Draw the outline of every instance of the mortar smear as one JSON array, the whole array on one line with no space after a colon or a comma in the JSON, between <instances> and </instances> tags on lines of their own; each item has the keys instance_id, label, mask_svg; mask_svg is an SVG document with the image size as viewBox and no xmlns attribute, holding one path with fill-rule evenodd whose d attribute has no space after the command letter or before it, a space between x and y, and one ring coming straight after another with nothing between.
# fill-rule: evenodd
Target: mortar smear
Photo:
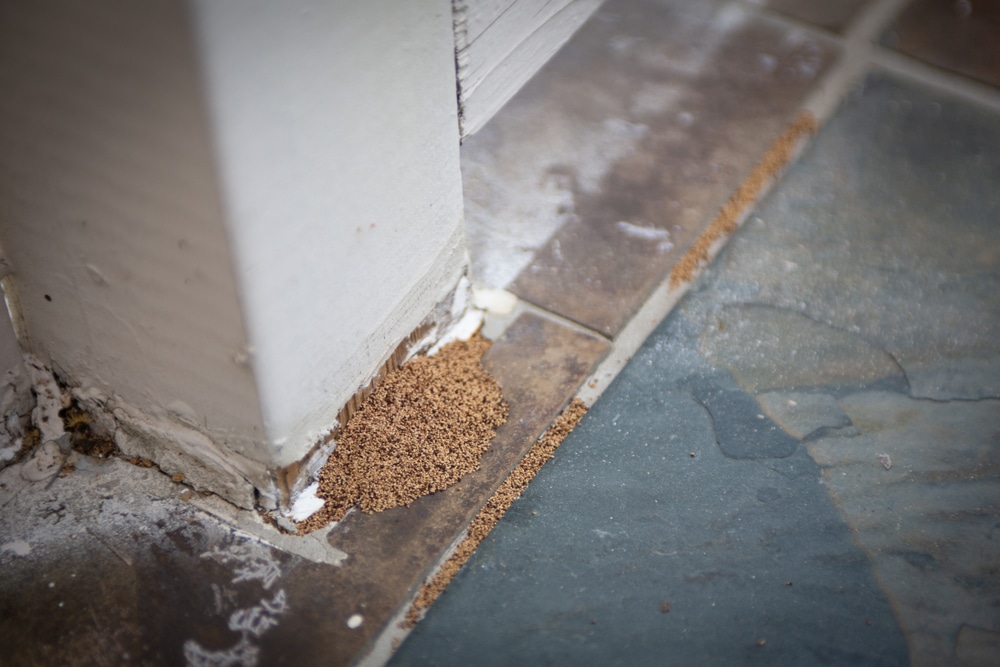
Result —
<instances>
[{"instance_id":1,"label":"mortar smear","mask_svg":"<svg viewBox=\"0 0 1000 667\"><path fill-rule=\"evenodd\" d=\"M405 628L413 627L420 619L424 613L444 591L454 577L546 462L553 457L557 448L587 412L587 406L578 398L573 400L532 447L513 471L487 502L469 525L466 538L461 541L453 554L433 577L421 587L401 626Z\"/></svg>"},{"instance_id":2,"label":"mortar smear","mask_svg":"<svg viewBox=\"0 0 1000 667\"><path fill-rule=\"evenodd\" d=\"M491 344L477 334L468 340L451 343L435 355L415 358L390 373L344 427L334 451L319 474L317 495L325 501L324 507L298 525L299 533L305 534L342 518L353 505L369 514L409 504L420 497L445 489L476 469L498 427L506 421L508 411L498 384L479 363Z\"/></svg>"}]
</instances>

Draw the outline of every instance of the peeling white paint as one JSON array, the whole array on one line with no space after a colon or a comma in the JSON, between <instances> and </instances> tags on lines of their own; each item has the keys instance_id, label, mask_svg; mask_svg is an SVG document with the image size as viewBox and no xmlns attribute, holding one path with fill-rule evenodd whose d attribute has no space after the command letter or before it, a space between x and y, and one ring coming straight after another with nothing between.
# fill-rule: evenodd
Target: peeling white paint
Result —
<instances>
[{"instance_id":1,"label":"peeling white paint","mask_svg":"<svg viewBox=\"0 0 1000 667\"><path fill-rule=\"evenodd\" d=\"M0 369L3 373L0 377L0 452L0 470L19 456L23 443L24 429L30 420L30 416L35 406L35 400L31 392L30 381L8 312L0 313ZM9 286L9 279L2 283Z\"/></svg>"},{"instance_id":2,"label":"peeling white paint","mask_svg":"<svg viewBox=\"0 0 1000 667\"><path fill-rule=\"evenodd\" d=\"M252 509L256 501L267 507L275 507L277 493L265 464L232 451L227 451L198 429L186 425L168 417L165 410L162 417L147 414L115 397L103 402L112 412L116 426L114 437L116 445L128 456L138 456L155 460L162 469L169 474L183 472L186 481L196 488L212 490L245 509ZM254 487L260 494L255 498Z\"/></svg>"},{"instance_id":3,"label":"peeling white paint","mask_svg":"<svg viewBox=\"0 0 1000 667\"><path fill-rule=\"evenodd\" d=\"M22 465L20 472L23 479L33 482L43 481L50 479L59 472L65 459L65 455L57 442L49 440L38 447L33 456Z\"/></svg>"}]
</instances>

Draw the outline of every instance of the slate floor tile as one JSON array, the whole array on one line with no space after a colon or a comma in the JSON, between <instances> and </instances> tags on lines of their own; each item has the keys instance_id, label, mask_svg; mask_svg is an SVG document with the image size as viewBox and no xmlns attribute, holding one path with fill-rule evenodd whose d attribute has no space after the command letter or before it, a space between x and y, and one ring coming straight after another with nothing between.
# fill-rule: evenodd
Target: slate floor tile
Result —
<instances>
[{"instance_id":1,"label":"slate floor tile","mask_svg":"<svg viewBox=\"0 0 1000 667\"><path fill-rule=\"evenodd\" d=\"M396 655L390 665L466 665L555 664L600 665L725 664L906 664L906 644L864 553L853 544L850 531L820 485L820 471L800 447L782 459L729 459L716 443L711 417L689 392L669 384L651 392L631 380L648 369L631 365L560 448L555 460L543 470Z\"/></svg>"},{"instance_id":2,"label":"slate floor tile","mask_svg":"<svg viewBox=\"0 0 1000 667\"><path fill-rule=\"evenodd\" d=\"M1000 114L877 71L866 79L815 139L808 150L609 387L396 655L392 664L897 664L990 664L1000 639L997 527L1000 523L1000 233Z\"/></svg>"}]
</instances>

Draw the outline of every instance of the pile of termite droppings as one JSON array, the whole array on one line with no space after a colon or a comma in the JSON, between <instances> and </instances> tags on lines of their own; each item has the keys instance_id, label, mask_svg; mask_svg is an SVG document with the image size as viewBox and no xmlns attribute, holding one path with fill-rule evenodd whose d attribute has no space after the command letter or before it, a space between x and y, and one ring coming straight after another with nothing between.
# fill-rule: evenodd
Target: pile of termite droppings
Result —
<instances>
[{"instance_id":1,"label":"pile of termite droppings","mask_svg":"<svg viewBox=\"0 0 1000 667\"><path fill-rule=\"evenodd\" d=\"M483 507L468 527L467 535L459 544L453 554L430 580L422 586L400 627L411 628L419 621L423 614L444 591L454 577L546 462L553 457L557 448L587 412L587 406L579 399L574 399L524 456L518 465Z\"/></svg>"},{"instance_id":2,"label":"pile of termite droppings","mask_svg":"<svg viewBox=\"0 0 1000 667\"><path fill-rule=\"evenodd\" d=\"M476 469L497 429L507 419L507 407L498 384L479 363L491 344L477 335L469 340L450 343L435 355L414 358L388 375L343 428L334 451L320 472L318 496L324 500L324 508L297 525L300 533L307 533L342 518L352 506L369 513L407 505L420 497L445 489Z\"/></svg>"}]
</instances>

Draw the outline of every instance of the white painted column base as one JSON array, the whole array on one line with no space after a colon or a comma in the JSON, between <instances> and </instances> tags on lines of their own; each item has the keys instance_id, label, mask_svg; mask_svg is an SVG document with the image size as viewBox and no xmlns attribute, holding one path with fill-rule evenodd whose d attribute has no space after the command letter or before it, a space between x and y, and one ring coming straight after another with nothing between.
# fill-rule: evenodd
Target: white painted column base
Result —
<instances>
[{"instance_id":1,"label":"white painted column base","mask_svg":"<svg viewBox=\"0 0 1000 667\"><path fill-rule=\"evenodd\" d=\"M330 450L323 438L334 429L345 405L390 361L400 342L447 325L453 303L449 296L466 270L451 0L291 0L277 4L236 0L106 0L99 3L39 0L0 4L0 240L12 273L4 282L22 348L51 368L129 456L141 456L241 506L287 507Z\"/></svg>"}]
</instances>

